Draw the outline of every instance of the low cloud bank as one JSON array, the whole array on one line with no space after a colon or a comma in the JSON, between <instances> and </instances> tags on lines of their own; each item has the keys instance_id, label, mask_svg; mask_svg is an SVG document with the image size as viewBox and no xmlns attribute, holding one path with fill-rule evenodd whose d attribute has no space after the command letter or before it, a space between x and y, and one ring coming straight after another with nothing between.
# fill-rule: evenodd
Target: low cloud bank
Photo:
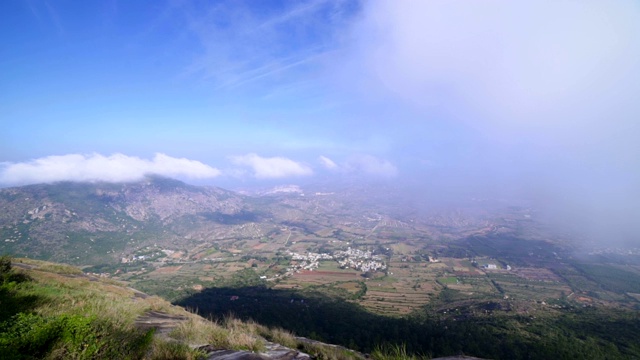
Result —
<instances>
[{"instance_id":1,"label":"low cloud bank","mask_svg":"<svg viewBox=\"0 0 640 360\"><path fill-rule=\"evenodd\" d=\"M89 155L73 154L43 157L26 162L14 163L3 163L0 167L0 185L22 185L61 181L96 181L123 182L141 180L146 174L154 174L173 177L185 177L195 179L213 178L221 174L219 170L201 162L184 158L175 158L158 152L151 160L117 153L109 156L94 153Z\"/></svg>"},{"instance_id":2,"label":"low cloud bank","mask_svg":"<svg viewBox=\"0 0 640 360\"><path fill-rule=\"evenodd\" d=\"M319 156L318 161L324 168L331 171L335 174L336 172L344 175L348 174L350 175L371 177L388 178L392 178L398 176L398 169L393 163L386 159L379 158L368 154L356 154L348 157L344 161L337 163L331 159L325 156Z\"/></svg>"},{"instance_id":3,"label":"low cloud bank","mask_svg":"<svg viewBox=\"0 0 640 360\"><path fill-rule=\"evenodd\" d=\"M255 177L259 179L269 179L282 178L292 176L305 176L312 175L313 173L312 169L305 165L284 157L262 157L254 153L240 156L234 156L230 158L233 163L237 165L246 166L251 168Z\"/></svg>"},{"instance_id":4,"label":"low cloud bank","mask_svg":"<svg viewBox=\"0 0 640 360\"><path fill-rule=\"evenodd\" d=\"M331 170L338 168L338 166L334 161L327 157L321 155L320 157L319 155L319 161L323 166L324 167Z\"/></svg>"},{"instance_id":5,"label":"low cloud bank","mask_svg":"<svg viewBox=\"0 0 640 360\"><path fill-rule=\"evenodd\" d=\"M348 159L345 165L345 167L348 171L360 174L362 174L385 177L393 177L397 176L398 172L397 168L389 161L384 159L380 159L371 155L356 155Z\"/></svg>"}]
</instances>

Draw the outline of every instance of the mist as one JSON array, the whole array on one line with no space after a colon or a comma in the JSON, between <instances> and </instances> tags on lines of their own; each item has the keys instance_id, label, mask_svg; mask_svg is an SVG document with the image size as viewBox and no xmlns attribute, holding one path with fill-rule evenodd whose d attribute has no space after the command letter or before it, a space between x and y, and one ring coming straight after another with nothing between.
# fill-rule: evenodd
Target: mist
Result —
<instances>
[{"instance_id":1,"label":"mist","mask_svg":"<svg viewBox=\"0 0 640 360\"><path fill-rule=\"evenodd\" d=\"M474 197L502 198L527 201L541 211L560 230L574 232L581 241L590 242L640 244L640 226L636 218L640 210L640 142L640 105L636 94L640 94L640 4L632 1L562 1L510 2L409 1L405 2L374 2L365 7L361 18L354 28L345 57L347 66L340 70L341 86L357 96L357 103L368 105L363 112L369 118L382 113L383 120L353 124L381 128L396 137L392 160L398 164L400 177L414 195L427 194L423 202L444 203Z\"/></svg>"}]
</instances>

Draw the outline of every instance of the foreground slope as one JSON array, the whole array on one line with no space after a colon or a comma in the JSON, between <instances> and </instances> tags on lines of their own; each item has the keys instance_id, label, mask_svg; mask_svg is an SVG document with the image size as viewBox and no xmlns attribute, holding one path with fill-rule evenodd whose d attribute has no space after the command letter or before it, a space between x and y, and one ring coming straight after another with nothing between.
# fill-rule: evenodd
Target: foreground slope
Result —
<instances>
[{"instance_id":1,"label":"foreground slope","mask_svg":"<svg viewBox=\"0 0 640 360\"><path fill-rule=\"evenodd\" d=\"M297 338L280 329L271 329L254 323L228 318L222 323L213 323L157 297L151 297L116 282L83 275L79 269L66 265L23 259L11 261L6 257L1 257L0 263L0 358L17 359L51 358L66 359L186 359L207 358L246 359L250 358L271 359L305 359L311 356L294 349L300 348L314 357L344 359L358 359L361 355L342 348ZM267 340L282 342L288 347Z\"/></svg>"}]
</instances>

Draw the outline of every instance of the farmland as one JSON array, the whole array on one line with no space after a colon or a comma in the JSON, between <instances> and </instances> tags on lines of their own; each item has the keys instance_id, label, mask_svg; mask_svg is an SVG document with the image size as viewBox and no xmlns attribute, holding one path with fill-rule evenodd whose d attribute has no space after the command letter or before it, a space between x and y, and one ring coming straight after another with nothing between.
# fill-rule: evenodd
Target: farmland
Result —
<instances>
[{"instance_id":1,"label":"farmland","mask_svg":"<svg viewBox=\"0 0 640 360\"><path fill-rule=\"evenodd\" d=\"M612 271L607 273L602 265L587 265L583 263L558 262L551 268L542 267L549 261L542 256L539 262L529 259L518 262L525 266L515 265L511 254L504 258L489 253L484 249L479 253L465 253L465 257L436 256L440 253L448 253L445 244L426 243L422 248L417 240L409 240L405 243L386 242L374 235L358 238L319 237L305 232L298 227L281 229L257 238L219 240L212 247L200 246L192 250L184 249L169 256L150 261L129 263L111 276L133 283L143 290L176 299L192 294L207 288L224 287L260 286L279 290L293 290L301 293L316 291L357 304L373 313L388 316L406 316L426 307L437 309L451 307L451 304L487 301L508 301L510 309L524 313L537 309L544 309L539 305L567 301L582 305L601 305L631 308L638 308L638 292L632 283L622 283L617 279L634 273L617 267L611 267ZM364 272L356 268L341 266L341 262L332 257L337 254L346 254L348 249L361 249L360 254L368 254L384 265L384 269ZM538 251L551 253L558 249L552 245L548 251L536 245ZM489 244L491 238L482 240Z\"/></svg>"},{"instance_id":2,"label":"farmland","mask_svg":"<svg viewBox=\"0 0 640 360\"><path fill-rule=\"evenodd\" d=\"M278 197L278 203L255 197L254 204L278 207L269 211L264 208L254 213L275 213L279 218L264 222L248 215L219 220L231 224L229 230L211 232L182 246L148 246L132 252L119 264L91 267L86 270L129 282L142 290L176 300L193 295L204 289L254 286L305 293L315 292L353 303L375 314L396 317L408 316L424 309L439 311L480 302L492 301L504 303L503 309L528 315L531 311L556 311L560 305L548 305L567 302L582 306L602 306L635 309L640 306L639 269L637 265L609 265L605 257L573 259L571 247L561 238L553 240L528 217L522 218L522 209L508 209L497 217L483 213L460 219L460 214L420 218L379 208L370 208L362 214L357 207L326 195L310 198L288 195Z\"/></svg>"}]
</instances>

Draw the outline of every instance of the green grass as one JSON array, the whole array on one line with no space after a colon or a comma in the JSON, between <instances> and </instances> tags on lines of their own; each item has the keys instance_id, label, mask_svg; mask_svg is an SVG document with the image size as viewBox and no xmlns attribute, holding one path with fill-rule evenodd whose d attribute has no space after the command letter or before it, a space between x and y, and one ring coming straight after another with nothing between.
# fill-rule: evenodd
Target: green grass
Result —
<instances>
[{"instance_id":1,"label":"green grass","mask_svg":"<svg viewBox=\"0 0 640 360\"><path fill-rule=\"evenodd\" d=\"M2 270L2 282L0 286L0 301L3 305L3 309L0 313L0 354L12 359L50 358L99 359L118 358L131 359L139 359L145 356L152 341L152 332L138 331L133 323L137 315L152 307L151 303L130 304L129 298L122 296L127 292L125 288L93 283L85 278L78 278L71 276L81 271L72 267L43 262L36 270L23 271L12 269L9 259L5 257L0 261ZM105 292L102 288L113 287L112 292ZM33 267L36 262L28 261ZM10 308L9 305L18 305Z\"/></svg>"},{"instance_id":2,"label":"green grass","mask_svg":"<svg viewBox=\"0 0 640 360\"><path fill-rule=\"evenodd\" d=\"M210 321L154 296L144 298L136 297L134 291L112 280L97 280L82 276L80 270L71 266L24 259L16 260L29 265L30 269L14 268L9 257L0 257L0 359L155 359L178 359L193 360L202 358L206 354L194 349L193 345L208 344L221 349L244 350L256 352L264 351L267 340L295 349L304 347L291 332L278 328L270 328L251 321L242 321L233 317L227 317L220 322ZM151 310L185 317L167 336L154 336L154 330L146 331L136 328L135 319ZM335 349L327 345L317 345L314 351L323 359L345 359L354 357L337 356Z\"/></svg>"},{"instance_id":3,"label":"green grass","mask_svg":"<svg viewBox=\"0 0 640 360\"><path fill-rule=\"evenodd\" d=\"M375 360L414 360L431 359L431 356L413 355L408 353L406 349L406 345L402 344L396 344L392 345L379 346L375 348L370 357Z\"/></svg>"},{"instance_id":4,"label":"green grass","mask_svg":"<svg viewBox=\"0 0 640 360\"><path fill-rule=\"evenodd\" d=\"M580 271L588 278L598 283L606 290L619 293L629 292L636 293L640 293L640 276L634 272L613 265L603 264L577 264L576 262L575 267Z\"/></svg>"},{"instance_id":5,"label":"green grass","mask_svg":"<svg viewBox=\"0 0 640 360\"><path fill-rule=\"evenodd\" d=\"M437 279L437 282L443 285L456 284L459 282L457 278L455 277L441 277Z\"/></svg>"}]
</instances>

